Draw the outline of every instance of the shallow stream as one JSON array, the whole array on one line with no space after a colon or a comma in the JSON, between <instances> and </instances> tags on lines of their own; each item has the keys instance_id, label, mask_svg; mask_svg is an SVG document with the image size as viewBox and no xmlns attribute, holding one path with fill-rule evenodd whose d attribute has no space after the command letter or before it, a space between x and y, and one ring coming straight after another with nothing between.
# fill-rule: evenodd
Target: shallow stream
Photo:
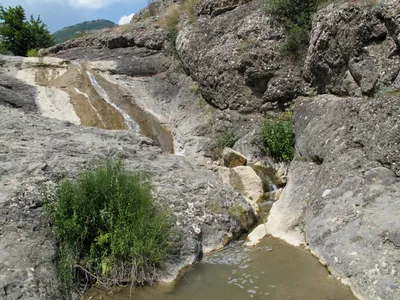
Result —
<instances>
[{"instance_id":1,"label":"shallow stream","mask_svg":"<svg viewBox=\"0 0 400 300\"><path fill-rule=\"evenodd\" d=\"M288 300L351 300L356 299L348 288L330 276L326 268L320 264L318 260L305 249L291 246L278 239L267 237L262 240L260 244L255 247L245 247L242 242L237 242L220 251L205 256L202 261L187 271L176 284L162 285L133 291L127 288L118 293L107 293L98 289L91 289L85 299L118 300L126 300L130 299L139 300L231 300L257 299Z\"/></svg>"}]
</instances>

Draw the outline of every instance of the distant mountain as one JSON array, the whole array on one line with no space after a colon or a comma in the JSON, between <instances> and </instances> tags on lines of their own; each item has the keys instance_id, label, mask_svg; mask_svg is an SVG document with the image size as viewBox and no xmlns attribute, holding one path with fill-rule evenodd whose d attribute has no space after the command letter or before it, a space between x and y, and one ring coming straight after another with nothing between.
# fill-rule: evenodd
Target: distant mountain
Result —
<instances>
[{"instance_id":1,"label":"distant mountain","mask_svg":"<svg viewBox=\"0 0 400 300\"><path fill-rule=\"evenodd\" d=\"M71 26L66 27L53 33L54 38L55 38L57 43L60 43L73 38L80 34L85 32L88 31L97 30L106 28L110 28L116 26L116 24L111 21L107 20L103 20L102 19L98 20L88 21Z\"/></svg>"}]
</instances>

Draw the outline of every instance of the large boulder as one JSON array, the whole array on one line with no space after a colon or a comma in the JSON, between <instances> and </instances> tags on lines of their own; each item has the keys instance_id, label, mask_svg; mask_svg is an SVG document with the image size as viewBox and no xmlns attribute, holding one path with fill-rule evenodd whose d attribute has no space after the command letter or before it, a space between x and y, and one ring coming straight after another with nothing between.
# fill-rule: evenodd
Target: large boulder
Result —
<instances>
[{"instance_id":1,"label":"large boulder","mask_svg":"<svg viewBox=\"0 0 400 300\"><path fill-rule=\"evenodd\" d=\"M224 1L229 3L235 2L233 9L214 17L200 16L194 25L185 24L180 27L176 43L180 59L192 78L199 83L203 97L219 109L231 109L246 113L285 108L298 92L298 87L301 80L300 71L290 60L282 56L280 48L285 39L285 30L282 24L274 21L264 13L260 1L253 1L236 7L237 3L245 1Z\"/></svg>"},{"instance_id":2,"label":"large boulder","mask_svg":"<svg viewBox=\"0 0 400 300\"><path fill-rule=\"evenodd\" d=\"M233 168L239 166L245 166L247 163L247 159L245 156L238 152L230 148L224 148L222 155L223 160L226 167Z\"/></svg>"},{"instance_id":3,"label":"large boulder","mask_svg":"<svg viewBox=\"0 0 400 300\"><path fill-rule=\"evenodd\" d=\"M232 187L247 199L251 203L255 204L264 201L264 194L263 183L261 179L251 167L247 166L239 166L230 170L229 177L229 182Z\"/></svg>"},{"instance_id":4,"label":"large boulder","mask_svg":"<svg viewBox=\"0 0 400 300\"><path fill-rule=\"evenodd\" d=\"M400 69L400 20L398 12L400 1L384 1L374 5L366 1L353 1L342 4L331 4L319 12L314 20L309 49L304 68L304 78L320 93L330 93L342 95L372 95L377 92L381 92L391 88L400 89L400 79L399 75Z\"/></svg>"},{"instance_id":5,"label":"large boulder","mask_svg":"<svg viewBox=\"0 0 400 300\"><path fill-rule=\"evenodd\" d=\"M355 293L364 299L400 299L400 252L398 234L400 227L400 151L400 130L399 126L400 100L398 96L388 95L373 99L363 98L341 98L329 95L322 95L309 99L303 99L296 104L294 117L297 157L290 167L288 184L279 201L274 204L267 225L269 232L294 244L306 242L311 250L327 265L333 274L347 281Z\"/></svg>"}]
</instances>

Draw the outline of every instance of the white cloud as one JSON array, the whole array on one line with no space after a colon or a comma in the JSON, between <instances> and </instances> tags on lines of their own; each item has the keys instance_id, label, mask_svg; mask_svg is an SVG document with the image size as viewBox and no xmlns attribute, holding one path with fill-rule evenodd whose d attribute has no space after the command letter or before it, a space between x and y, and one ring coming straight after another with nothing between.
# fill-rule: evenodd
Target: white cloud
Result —
<instances>
[{"instance_id":1,"label":"white cloud","mask_svg":"<svg viewBox=\"0 0 400 300\"><path fill-rule=\"evenodd\" d=\"M128 24L131 20L134 15L134 13L131 14L127 16L126 15L122 16L118 22L119 26L120 25Z\"/></svg>"},{"instance_id":2,"label":"white cloud","mask_svg":"<svg viewBox=\"0 0 400 300\"><path fill-rule=\"evenodd\" d=\"M76 7L82 7L91 9L95 9L102 8L114 2L119 2L115 0L68 0L68 2L71 6Z\"/></svg>"}]
</instances>

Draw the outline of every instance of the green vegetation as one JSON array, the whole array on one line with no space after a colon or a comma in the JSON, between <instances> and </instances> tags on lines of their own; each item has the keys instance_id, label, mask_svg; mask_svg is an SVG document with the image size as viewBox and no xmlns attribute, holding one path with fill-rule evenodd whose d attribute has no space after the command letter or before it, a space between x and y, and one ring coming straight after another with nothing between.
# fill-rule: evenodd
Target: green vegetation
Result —
<instances>
[{"instance_id":1,"label":"green vegetation","mask_svg":"<svg viewBox=\"0 0 400 300\"><path fill-rule=\"evenodd\" d=\"M191 24L196 22L197 20L196 7L198 0L186 0L185 5L184 3L184 8L188 16L189 21Z\"/></svg>"},{"instance_id":2,"label":"green vegetation","mask_svg":"<svg viewBox=\"0 0 400 300\"><path fill-rule=\"evenodd\" d=\"M232 217L241 220L242 216L246 214L246 210L241 206L240 205L236 205L234 206L233 206L228 209L228 214Z\"/></svg>"},{"instance_id":3,"label":"green vegetation","mask_svg":"<svg viewBox=\"0 0 400 300\"><path fill-rule=\"evenodd\" d=\"M170 32L176 31L177 33L177 26L179 23L180 18L182 13L181 7L177 5L172 5L167 11L164 17L164 26L167 31Z\"/></svg>"},{"instance_id":4,"label":"green vegetation","mask_svg":"<svg viewBox=\"0 0 400 300\"><path fill-rule=\"evenodd\" d=\"M79 37L79 35L83 35L87 33L86 32L90 31L103 29L106 28L111 28L116 26L116 24L111 21L105 20L92 20L94 21L89 21L77 24L72 26L66 27L60 30L56 31L53 35L57 43L60 43L65 41L68 40Z\"/></svg>"},{"instance_id":5,"label":"green vegetation","mask_svg":"<svg viewBox=\"0 0 400 300\"><path fill-rule=\"evenodd\" d=\"M232 148L237 140L237 139L233 131L231 130L227 130L220 135L217 140L217 145L218 149L222 150L227 147Z\"/></svg>"},{"instance_id":6,"label":"green vegetation","mask_svg":"<svg viewBox=\"0 0 400 300\"><path fill-rule=\"evenodd\" d=\"M38 53L37 49L32 49L28 50L28 51L26 56L29 57L39 57L39 53Z\"/></svg>"},{"instance_id":7,"label":"green vegetation","mask_svg":"<svg viewBox=\"0 0 400 300\"><path fill-rule=\"evenodd\" d=\"M292 161L294 154L294 137L292 128L291 113L282 114L280 118L264 120L261 126L261 135L263 144L263 148L265 152L269 154L273 157L281 161Z\"/></svg>"},{"instance_id":8,"label":"green vegetation","mask_svg":"<svg viewBox=\"0 0 400 300\"><path fill-rule=\"evenodd\" d=\"M153 201L151 185L148 176L141 173L134 173L125 170L121 163L108 160L100 164L94 170L82 172L75 181L65 179L57 184L56 189L52 191L48 189L43 193L43 200L60 244L58 264L60 278L68 288L76 288L76 284L83 283L87 284L96 283L105 285L110 284L118 284L130 281L139 284L150 283L156 279L159 271L170 257L173 249L173 235L171 218L164 209Z\"/></svg>"},{"instance_id":9,"label":"green vegetation","mask_svg":"<svg viewBox=\"0 0 400 300\"><path fill-rule=\"evenodd\" d=\"M198 96L201 95L201 89L199 85L195 84L191 86L190 86L189 90L190 88L190 90L193 94Z\"/></svg>"},{"instance_id":10,"label":"green vegetation","mask_svg":"<svg viewBox=\"0 0 400 300\"><path fill-rule=\"evenodd\" d=\"M319 4L324 0L264 0L265 7L265 11L284 23L287 31L287 39L282 48L282 53L300 57L307 47L309 39L309 33L311 29L312 21L314 14L317 12Z\"/></svg>"},{"instance_id":11,"label":"green vegetation","mask_svg":"<svg viewBox=\"0 0 400 300\"><path fill-rule=\"evenodd\" d=\"M25 11L19 4L18 6L5 8L0 5L0 20L2 20L2 25L0 28L0 34L2 37L0 47L2 53L8 53L10 52L15 55L22 56L27 56L28 50L44 48L52 46L55 42L48 30L46 25L41 21L40 17L35 18L31 15L30 20L26 21Z\"/></svg>"}]
</instances>

